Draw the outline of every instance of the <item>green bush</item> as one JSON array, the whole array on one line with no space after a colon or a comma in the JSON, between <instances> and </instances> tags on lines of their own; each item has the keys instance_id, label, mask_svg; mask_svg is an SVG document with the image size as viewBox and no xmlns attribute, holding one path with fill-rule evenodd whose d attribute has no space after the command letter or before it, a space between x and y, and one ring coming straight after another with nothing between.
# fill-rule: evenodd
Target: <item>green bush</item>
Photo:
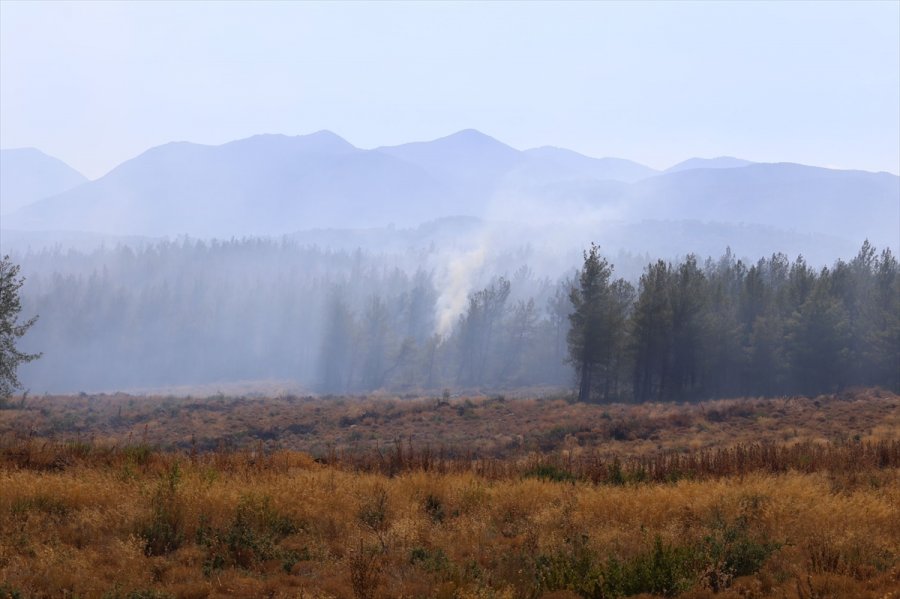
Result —
<instances>
[{"instance_id":1,"label":"green bush","mask_svg":"<svg viewBox=\"0 0 900 599\"><path fill-rule=\"evenodd\" d=\"M604 572L604 596L626 596L647 593L672 597L690 588L696 579L697 561L696 551L691 548L664 544L658 535L655 540L653 549L626 562L619 562L613 558L609 560Z\"/></svg>"},{"instance_id":2,"label":"green bush","mask_svg":"<svg viewBox=\"0 0 900 599\"><path fill-rule=\"evenodd\" d=\"M168 471L159 485L151 501L151 507L152 513L148 523L141 528L140 535L145 541L144 548L145 554L149 556L157 556L166 554L179 548L184 540L184 521L182 501L178 492L180 481L180 471L177 461Z\"/></svg>"},{"instance_id":3,"label":"green bush","mask_svg":"<svg viewBox=\"0 0 900 599\"><path fill-rule=\"evenodd\" d=\"M607 466L607 477L606 481L610 484L618 486L622 486L626 484L626 475L618 458L615 458L613 462Z\"/></svg>"},{"instance_id":4,"label":"green bush","mask_svg":"<svg viewBox=\"0 0 900 599\"><path fill-rule=\"evenodd\" d=\"M280 547L279 543L287 537L299 531L300 527L290 518L278 512L271 506L269 498L244 497L237 507L234 518L228 528L222 530L212 529L205 518L201 518L196 537L197 543L207 547L207 554L203 566L204 573L208 576L216 570L234 566L245 569L253 569L263 562L271 560L280 560L285 571L289 572L298 561L309 558L308 550L296 551Z\"/></svg>"},{"instance_id":5,"label":"green bush","mask_svg":"<svg viewBox=\"0 0 900 599\"><path fill-rule=\"evenodd\" d=\"M761 534L752 530L750 517L742 516L732 522L717 519L713 523L709 533L700 544L692 545L680 545L666 544L657 536L651 549L626 560L611 555L603 563L596 553L588 547L586 535L568 541L563 549L553 554L537 556L534 566L535 587L543 591L570 590L585 598L598 599L646 594L671 597L686 591L702 581L716 592L726 588L735 577L756 573L772 553L781 546L777 543L766 541Z\"/></svg>"},{"instance_id":6,"label":"green bush","mask_svg":"<svg viewBox=\"0 0 900 599\"><path fill-rule=\"evenodd\" d=\"M535 568L535 582L537 587L548 591L557 590L571 590L583 597L606 597L603 587L604 572L598 562L596 554L587 546L587 535L582 535L568 541L563 549L551 555L541 555L536 559Z\"/></svg>"},{"instance_id":7,"label":"green bush","mask_svg":"<svg viewBox=\"0 0 900 599\"><path fill-rule=\"evenodd\" d=\"M530 469L522 475L526 478L535 478L555 482L574 482L578 479L569 471L550 464L540 464Z\"/></svg>"},{"instance_id":8,"label":"green bush","mask_svg":"<svg viewBox=\"0 0 900 599\"><path fill-rule=\"evenodd\" d=\"M451 567L451 562L442 549L438 548L433 550L429 550L423 547L415 547L410 552L409 562L413 565L417 565L427 572L435 573L449 571Z\"/></svg>"},{"instance_id":9,"label":"green bush","mask_svg":"<svg viewBox=\"0 0 900 599\"><path fill-rule=\"evenodd\" d=\"M782 546L779 542L768 540L762 531L754 530L752 524L760 508L761 498L754 497L745 502L743 512L735 520L727 521L719 514L714 515L709 534L703 539L704 560L707 565L705 573L706 582L711 589L718 591L728 587L734 578L753 574L758 572L767 559Z\"/></svg>"},{"instance_id":10,"label":"green bush","mask_svg":"<svg viewBox=\"0 0 900 599\"><path fill-rule=\"evenodd\" d=\"M144 466L148 464L153 453L153 448L146 444L141 443L141 444L127 446L123 449L123 453L127 461L128 462L138 466Z\"/></svg>"},{"instance_id":11,"label":"green bush","mask_svg":"<svg viewBox=\"0 0 900 599\"><path fill-rule=\"evenodd\" d=\"M438 524L442 523L445 518L445 511L441 498L433 494L429 493L425 498L423 508L425 512L429 517L433 523Z\"/></svg>"},{"instance_id":12,"label":"green bush","mask_svg":"<svg viewBox=\"0 0 900 599\"><path fill-rule=\"evenodd\" d=\"M23 516L33 511L42 513L55 518L60 519L66 518L71 511L69 506L60 499L46 494L37 494L30 497L19 498L14 501L11 507L12 514L18 516Z\"/></svg>"}]
</instances>

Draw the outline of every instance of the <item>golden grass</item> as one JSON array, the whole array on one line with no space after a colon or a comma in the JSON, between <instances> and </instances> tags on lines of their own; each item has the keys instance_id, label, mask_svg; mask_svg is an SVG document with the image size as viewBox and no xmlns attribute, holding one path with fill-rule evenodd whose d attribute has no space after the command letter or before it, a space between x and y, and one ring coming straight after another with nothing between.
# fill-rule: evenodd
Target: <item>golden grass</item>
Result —
<instances>
[{"instance_id":1,"label":"golden grass","mask_svg":"<svg viewBox=\"0 0 900 599\"><path fill-rule=\"evenodd\" d=\"M350 473L308 462L289 471L229 471L182 461L177 497L185 541L178 549L161 556L146 556L140 531L151 516L154 494L164 473L155 468L77 467L56 472L10 471L0 472L0 580L29 597L106 596L151 588L178 596L303 596L352 597L354 572L370 569L369 589L378 597L453 596L540 596L533 566L540 556L565 553L573 537L584 535L592 554L627 560L647 550L657 536L666 544L699 545L714 519L752 518L753 531L781 544L757 574L736 580L721 596L800 596L803 592L879 598L900 582L900 479L896 470L873 472L866 484L835 492L827 475L783 474L662 485L600 486L521 479L490 481L468 474L407 473L396 477ZM294 530L277 541L280 548L296 552L287 572L278 560L246 562L203 573L209 550L196 540L201 527L225 530L248 501L264 502L273 512L293 523ZM703 595L705 583L698 579L686 594ZM382 493L384 504L372 505Z\"/></svg>"},{"instance_id":2,"label":"golden grass","mask_svg":"<svg viewBox=\"0 0 900 599\"><path fill-rule=\"evenodd\" d=\"M836 596L881 597L900 583L900 480L897 469L869 471L864 482L837 490L827 473L759 475L703 481L617 486L549 482L532 478L489 480L470 474L407 473L394 477L350 472L287 455L281 468L255 469L252 464L215 466L215 458L193 461L183 456L163 455L142 467L132 463L81 465L50 472L7 468L0 472L0 581L27 597L104 597L151 589L178 597L260 596L379 597L538 597L542 592L536 567L542 556L568 555L574 539L584 538L585 549L600 562L611 555L624 562L649 551L657 537L668 546L701 546L716 521L736 522L745 517L752 538L779 544L757 573L735 580L720 596ZM203 529L225 531L234 526L235 515L246 505L263 506L291 526L273 545L290 559L230 556L223 567L203 570L212 551L199 540ZM152 517L155 495L176 460L180 468L176 496L184 542L170 553L147 557L141 532ZM697 574L684 594L701 597L710 584ZM354 590L354 579L365 585Z\"/></svg>"},{"instance_id":3,"label":"golden grass","mask_svg":"<svg viewBox=\"0 0 900 599\"><path fill-rule=\"evenodd\" d=\"M462 399L443 407L430 400L370 400L329 405L323 400L212 400L159 409L172 400L158 399L117 411L126 398L30 399L23 410L0 411L0 597L160 598L164 597L545 598L672 595L688 597L895 597L900 585L900 432L897 396L879 391L864 391L843 397L731 400L680 406L582 406L555 400ZM480 439L484 454L426 451L426 443L384 443L380 456L372 447L332 446L321 460L290 448L297 440L248 441L241 450L156 449L151 445L181 438L177 415L232 421L225 429L195 429L196 436L238 433L255 409L263 426L311 424L340 440L342 417L406 428L422 422L427 432L432 413L446 414L458 438ZM518 452L491 444L489 419L506 413L505 434L520 430L560 441L541 452L526 442ZM71 417L92 425L54 435L47 424ZM128 421L128 410L146 415L147 437L137 436ZM592 437L564 428L586 422ZM608 434L620 423L635 436ZM798 434L783 439L783 427L797 427Z\"/></svg>"}]
</instances>

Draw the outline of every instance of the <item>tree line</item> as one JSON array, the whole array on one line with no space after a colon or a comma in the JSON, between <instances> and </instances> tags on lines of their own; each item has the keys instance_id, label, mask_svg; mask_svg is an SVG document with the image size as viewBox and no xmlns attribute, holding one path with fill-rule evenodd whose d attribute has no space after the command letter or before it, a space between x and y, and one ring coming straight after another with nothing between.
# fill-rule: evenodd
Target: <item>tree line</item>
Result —
<instances>
[{"instance_id":1,"label":"tree line","mask_svg":"<svg viewBox=\"0 0 900 599\"><path fill-rule=\"evenodd\" d=\"M594 245L585 254L584 264L570 294L573 309L568 337L569 359L578 374L580 400L679 401L735 396L833 392L853 385L877 385L900 390L900 273L896 259L888 248L880 252L866 241L855 258L816 271L800 257L792 262L781 253L748 265L728 252L719 259L700 262L693 254L675 263L661 260L647 265L636 286L622 279L613 279L613 268Z\"/></svg>"},{"instance_id":2,"label":"tree line","mask_svg":"<svg viewBox=\"0 0 900 599\"><path fill-rule=\"evenodd\" d=\"M13 256L26 279L22 292L23 313L41 316L21 342L22 351L45 352L41 360L22 366L20 379L33 393L122 390L241 381L295 382L306 391L330 394L364 393L380 389L403 393L448 388L562 386L571 382L571 369L564 363L566 306L558 300L551 315L547 311L551 297L566 299L556 280L535 274L517 253L492 256L468 276L470 285L488 290L461 297L463 320L449 319L442 328L437 322L446 275L444 249L389 253L329 249L274 240L248 239L210 242L185 240L79 251L52 249ZM482 359L476 365L466 353L474 346Z\"/></svg>"},{"instance_id":3,"label":"tree line","mask_svg":"<svg viewBox=\"0 0 900 599\"><path fill-rule=\"evenodd\" d=\"M446 271L426 252L399 254L331 250L270 240L184 241L79 251L51 250L15 257L27 279L21 290L23 314L41 316L22 341L22 353L44 352L42 359L22 365L21 381L34 391L94 391L241 381L294 381L309 391L330 394L368 393L379 389L399 393L493 391L537 387L574 388L582 401L680 401L729 396L827 392L853 385L879 385L900 390L900 276L894 255L865 244L855 258L820 270L778 253L749 265L728 252L719 258L651 262L632 280L614 277L614 268L595 245L586 252L581 269L556 278L536 274L514 254L505 255L468 274L471 290L447 320Z\"/></svg>"}]
</instances>

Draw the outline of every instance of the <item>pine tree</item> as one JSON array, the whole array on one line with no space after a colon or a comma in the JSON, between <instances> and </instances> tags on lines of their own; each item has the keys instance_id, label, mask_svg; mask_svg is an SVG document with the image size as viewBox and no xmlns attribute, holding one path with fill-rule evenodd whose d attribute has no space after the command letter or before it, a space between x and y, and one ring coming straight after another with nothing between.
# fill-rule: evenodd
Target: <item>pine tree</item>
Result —
<instances>
[{"instance_id":1,"label":"pine tree","mask_svg":"<svg viewBox=\"0 0 900 599\"><path fill-rule=\"evenodd\" d=\"M20 324L18 322L21 306L19 291L24 283L24 278L19 277L19 266L11 262L9 256L4 256L0 262L0 401L4 401L10 397L13 392L22 388L17 373L19 365L38 359L41 354L31 354L20 351L17 347L17 341L36 323L37 315Z\"/></svg>"},{"instance_id":2,"label":"pine tree","mask_svg":"<svg viewBox=\"0 0 900 599\"><path fill-rule=\"evenodd\" d=\"M660 259L654 264L648 265L640 280L638 297L631 322L632 328L633 372L633 391L636 401L660 400L669 375L671 346L672 312L670 298L670 287L671 266Z\"/></svg>"},{"instance_id":3,"label":"pine tree","mask_svg":"<svg viewBox=\"0 0 900 599\"><path fill-rule=\"evenodd\" d=\"M806 394L834 391L845 384L846 367L850 353L849 346L850 338L849 323L846 310L841 302L831 294L829 274L826 268L821 274L804 301L788 322L788 358L797 390Z\"/></svg>"},{"instance_id":4,"label":"pine tree","mask_svg":"<svg viewBox=\"0 0 900 599\"><path fill-rule=\"evenodd\" d=\"M595 381L602 383L602 399L609 399L617 385L626 319L633 295L630 286L622 280L610 283L612 268L607 260L599 255L599 248L593 244L584 254L584 264L579 276L577 286L573 286L570 292L570 299L573 309L570 319L570 328L568 336L569 359L574 366L579 379L579 401L590 401Z\"/></svg>"}]
</instances>

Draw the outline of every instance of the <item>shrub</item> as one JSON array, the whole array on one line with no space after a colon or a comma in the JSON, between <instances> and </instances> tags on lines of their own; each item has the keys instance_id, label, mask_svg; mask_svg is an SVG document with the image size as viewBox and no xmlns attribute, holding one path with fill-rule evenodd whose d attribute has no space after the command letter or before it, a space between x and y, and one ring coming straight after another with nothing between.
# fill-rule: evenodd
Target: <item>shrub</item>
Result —
<instances>
[{"instance_id":1,"label":"shrub","mask_svg":"<svg viewBox=\"0 0 900 599\"><path fill-rule=\"evenodd\" d=\"M17 498L12 504L11 511L14 515L24 515L32 511L42 513L57 519L63 519L69 515L70 509L68 505L60 499L47 494L37 494L30 497Z\"/></svg>"},{"instance_id":2,"label":"shrub","mask_svg":"<svg viewBox=\"0 0 900 599\"><path fill-rule=\"evenodd\" d=\"M535 577L536 587L549 591L564 590L572 590L584 597L604 597L603 582L604 573L596 558L595 553L588 548L586 535L580 535L572 539L567 540L566 546L555 554L538 556L535 565Z\"/></svg>"},{"instance_id":3,"label":"shrub","mask_svg":"<svg viewBox=\"0 0 900 599\"><path fill-rule=\"evenodd\" d=\"M429 493L425 498L423 508L425 512L429 517L433 523L439 524L443 522L445 517L445 511L441 498L433 494Z\"/></svg>"},{"instance_id":4,"label":"shrub","mask_svg":"<svg viewBox=\"0 0 900 599\"><path fill-rule=\"evenodd\" d=\"M415 547L410 552L409 562L413 565L417 565L427 572L435 573L436 572L444 572L449 570L451 566L451 562L443 550L439 548L429 550L423 547Z\"/></svg>"},{"instance_id":5,"label":"shrub","mask_svg":"<svg viewBox=\"0 0 900 599\"><path fill-rule=\"evenodd\" d=\"M382 486L377 486L371 496L364 501L357 514L357 518L361 524L376 534L382 546L382 550L386 549L386 541L385 534L389 527L389 508L387 492Z\"/></svg>"},{"instance_id":6,"label":"shrub","mask_svg":"<svg viewBox=\"0 0 900 599\"><path fill-rule=\"evenodd\" d=\"M708 585L716 592L728 587L734 578L757 573L770 556L781 547L780 543L767 540L758 534L754 535L750 527L750 521L746 513L731 522L726 522L719 516L714 520L710 533L704 540L705 559L708 565L704 574Z\"/></svg>"},{"instance_id":7,"label":"shrub","mask_svg":"<svg viewBox=\"0 0 900 599\"><path fill-rule=\"evenodd\" d=\"M131 463L138 466L146 466L149 462L153 453L153 448L149 445L141 443L142 444L131 445L127 446L123 449L123 453L127 462Z\"/></svg>"},{"instance_id":8,"label":"shrub","mask_svg":"<svg viewBox=\"0 0 900 599\"><path fill-rule=\"evenodd\" d=\"M550 464L540 464L526 471L522 476L526 478L535 478L555 482L574 482L578 479L569 471Z\"/></svg>"},{"instance_id":9,"label":"shrub","mask_svg":"<svg viewBox=\"0 0 900 599\"><path fill-rule=\"evenodd\" d=\"M179 548L184 539L184 522L182 501L178 492L180 481L180 471L179 466L176 461L161 481L151 501L151 508L152 512L149 522L140 530L140 535L145 541L144 551L146 555L153 556L164 555Z\"/></svg>"},{"instance_id":10,"label":"shrub","mask_svg":"<svg viewBox=\"0 0 900 599\"><path fill-rule=\"evenodd\" d=\"M667 545L657 536L651 550L624 561L611 555L603 564L587 544L587 535L583 535L566 543L566 548L552 555L538 556L535 566L535 579L537 587L547 591L570 590L585 598L600 599L635 595L645 593L667 596L674 596L690 588L697 579L696 573L698 564L696 551L688 547Z\"/></svg>"},{"instance_id":11,"label":"shrub","mask_svg":"<svg viewBox=\"0 0 900 599\"><path fill-rule=\"evenodd\" d=\"M606 596L631 595L647 593L672 597L690 588L695 580L696 558L695 552L689 548L665 544L658 535L655 540L653 549L626 562L620 562L610 557L604 572L604 590Z\"/></svg>"},{"instance_id":12,"label":"shrub","mask_svg":"<svg viewBox=\"0 0 900 599\"><path fill-rule=\"evenodd\" d=\"M206 546L207 554L203 564L204 575L209 576L213 571L233 566L245 569L254 569L262 563L271 560L279 560L285 572L289 572L298 561L309 558L308 550L296 551L280 547L279 543L287 537L299 531L300 527L290 518L273 509L268 497L261 498L245 497L237 506L234 518L227 529L219 530L210 527L206 518L202 516L196 537L197 543Z\"/></svg>"},{"instance_id":13,"label":"shrub","mask_svg":"<svg viewBox=\"0 0 900 599\"><path fill-rule=\"evenodd\" d=\"M607 482L612 485L621 486L626 483L626 478L621 463L618 458L615 458L612 463L609 464L607 468Z\"/></svg>"}]
</instances>

